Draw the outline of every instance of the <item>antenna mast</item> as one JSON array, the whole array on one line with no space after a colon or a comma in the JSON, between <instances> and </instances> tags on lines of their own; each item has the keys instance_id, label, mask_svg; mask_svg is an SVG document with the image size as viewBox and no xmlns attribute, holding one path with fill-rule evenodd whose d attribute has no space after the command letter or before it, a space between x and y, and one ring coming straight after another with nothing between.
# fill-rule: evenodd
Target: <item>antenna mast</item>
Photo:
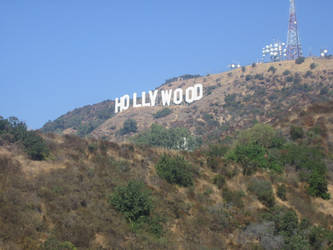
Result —
<instances>
[{"instance_id":1,"label":"antenna mast","mask_svg":"<svg viewBox=\"0 0 333 250\"><path fill-rule=\"evenodd\" d=\"M290 0L290 11L288 32L287 43L287 59L290 60L294 60L298 58L299 57L303 56L301 43L300 40L298 30L298 26L297 22L295 4L295 0Z\"/></svg>"}]
</instances>

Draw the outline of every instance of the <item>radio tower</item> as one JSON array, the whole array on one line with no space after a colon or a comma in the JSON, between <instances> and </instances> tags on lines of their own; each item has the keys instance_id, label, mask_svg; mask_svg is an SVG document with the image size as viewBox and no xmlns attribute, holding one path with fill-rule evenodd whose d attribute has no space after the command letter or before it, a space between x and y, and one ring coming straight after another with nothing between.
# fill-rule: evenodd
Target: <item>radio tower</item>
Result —
<instances>
[{"instance_id":1,"label":"radio tower","mask_svg":"<svg viewBox=\"0 0 333 250\"><path fill-rule=\"evenodd\" d=\"M288 29L287 46L287 51L286 56L287 54L287 60L294 60L303 55L302 50L301 44L298 32L297 22L295 6L295 0L290 0L290 10L289 25Z\"/></svg>"}]
</instances>

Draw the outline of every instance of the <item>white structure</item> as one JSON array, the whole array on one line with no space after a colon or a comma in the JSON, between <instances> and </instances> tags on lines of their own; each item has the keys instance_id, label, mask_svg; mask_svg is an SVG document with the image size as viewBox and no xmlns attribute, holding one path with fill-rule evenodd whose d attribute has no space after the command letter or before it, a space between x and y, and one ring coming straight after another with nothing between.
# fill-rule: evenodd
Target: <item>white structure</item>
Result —
<instances>
[{"instance_id":1,"label":"white structure","mask_svg":"<svg viewBox=\"0 0 333 250\"><path fill-rule=\"evenodd\" d=\"M286 44L283 42L274 42L276 43L269 44L265 46L262 50L262 61L264 62L267 57L269 57L271 61L280 61L284 59L287 55L287 51Z\"/></svg>"}]
</instances>

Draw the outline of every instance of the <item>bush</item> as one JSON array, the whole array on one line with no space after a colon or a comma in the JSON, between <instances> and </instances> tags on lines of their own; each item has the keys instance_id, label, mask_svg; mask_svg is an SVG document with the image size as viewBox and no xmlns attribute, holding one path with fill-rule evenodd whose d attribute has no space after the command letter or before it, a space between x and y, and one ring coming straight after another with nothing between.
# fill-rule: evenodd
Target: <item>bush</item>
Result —
<instances>
[{"instance_id":1,"label":"bush","mask_svg":"<svg viewBox=\"0 0 333 250\"><path fill-rule=\"evenodd\" d=\"M294 77L292 76L288 76L286 79L287 82L293 82L294 81Z\"/></svg>"},{"instance_id":2,"label":"bush","mask_svg":"<svg viewBox=\"0 0 333 250\"><path fill-rule=\"evenodd\" d=\"M285 201L287 200L286 197L286 187L283 183L282 185L278 185L277 191L277 195L281 200Z\"/></svg>"},{"instance_id":3,"label":"bush","mask_svg":"<svg viewBox=\"0 0 333 250\"><path fill-rule=\"evenodd\" d=\"M235 161L241 164L243 168L243 174L248 175L252 173L258 168L268 168L280 172L282 171L282 164L280 164L280 159L272 154L273 150L271 149L277 149L281 148L284 142L283 138L271 127L266 125L260 124L256 124L255 126L247 130L241 132L238 137L236 141L232 150L228 152L227 158Z\"/></svg>"},{"instance_id":4,"label":"bush","mask_svg":"<svg viewBox=\"0 0 333 250\"><path fill-rule=\"evenodd\" d=\"M191 166L184 158L180 156L172 157L168 155L164 154L155 166L157 173L160 177L164 179L168 182L172 184L177 184L181 186L185 186L185 187L193 185L193 183L191 171Z\"/></svg>"},{"instance_id":5,"label":"bush","mask_svg":"<svg viewBox=\"0 0 333 250\"><path fill-rule=\"evenodd\" d=\"M323 88L320 90L320 95L324 95L328 94L329 90L327 86Z\"/></svg>"},{"instance_id":6,"label":"bush","mask_svg":"<svg viewBox=\"0 0 333 250\"><path fill-rule=\"evenodd\" d=\"M253 79L252 75L246 75L245 80L248 81L252 80Z\"/></svg>"},{"instance_id":7,"label":"bush","mask_svg":"<svg viewBox=\"0 0 333 250\"><path fill-rule=\"evenodd\" d=\"M220 190L225 184L225 180L224 176L223 176L219 174L215 176L213 180L213 182Z\"/></svg>"},{"instance_id":8,"label":"bush","mask_svg":"<svg viewBox=\"0 0 333 250\"><path fill-rule=\"evenodd\" d=\"M295 139L303 138L304 136L304 132L302 127L291 126L290 131L290 135L292 140L297 140Z\"/></svg>"},{"instance_id":9,"label":"bush","mask_svg":"<svg viewBox=\"0 0 333 250\"><path fill-rule=\"evenodd\" d=\"M6 140L11 143L18 142L22 144L24 148L30 159L35 160L43 160L47 157L49 153L49 149L44 140L37 132L33 131L28 131L25 123L20 121L15 117L11 117L7 119L0 118L0 137L7 138Z\"/></svg>"},{"instance_id":10,"label":"bush","mask_svg":"<svg viewBox=\"0 0 333 250\"><path fill-rule=\"evenodd\" d=\"M310 65L310 69L312 70L316 68L317 66L317 64L313 63Z\"/></svg>"},{"instance_id":11,"label":"bush","mask_svg":"<svg viewBox=\"0 0 333 250\"><path fill-rule=\"evenodd\" d=\"M268 166L268 161L266 157L265 158L266 153L265 148L257 144L246 144L242 145L237 145L233 151L228 157L228 158L233 160L241 164L243 168L243 174L245 175L249 175L253 173L258 169L256 168L264 168Z\"/></svg>"},{"instance_id":12,"label":"bush","mask_svg":"<svg viewBox=\"0 0 333 250\"><path fill-rule=\"evenodd\" d=\"M254 78L260 80L264 80L264 78L263 74L256 74Z\"/></svg>"},{"instance_id":13,"label":"bush","mask_svg":"<svg viewBox=\"0 0 333 250\"><path fill-rule=\"evenodd\" d=\"M254 144L257 144L266 148L278 147L278 148L282 146L284 142L284 141L278 133L271 126L263 124L258 123L251 128L240 132L236 142L236 145Z\"/></svg>"},{"instance_id":14,"label":"bush","mask_svg":"<svg viewBox=\"0 0 333 250\"><path fill-rule=\"evenodd\" d=\"M123 135L128 134L134 132L138 131L137 130L137 122L133 119L127 119L124 123L123 128L119 131L120 135Z\"/></svg>"},{"instance_id":15,"label":"bush","mask_svg":"<svg viewBox=\"0 0 333 250\"><path fill-rule=\"evenodd\" d=\"M244 206L244 204L242 198L244 197L244 193L241 191L232 191L227 188L224 188L222 192L223 199L228 203L233 205L234 206L239 208L243 208Z\"/></svg>"},{"instance_id":16,"label":"bush","mask_svg":"<svg viewBox=\"0 0 333 250\"><path fill-rule=\"evenodd\" d=\"M286 237L289 237L295 233L298 228L298 218L296 213L294 210L280 207L275 207L272 211L272 220L274 221L275 225L275 231L280 234L281 234Z\"/></svg>"},{"instance_id":17,"label":"bush","mask_svg":"<svg viewBox=\"0 0 333 250\"><path fill-rule=\"evenodd\" d=\"M273 66L271 66L268 70L268 72L272 72L274 74L276 71L278 69Z\"/></svg>"},{"instance_id":18,"label":"bush","mask_svg":"<svg viewBox=\"0 0 333 250\"><path fill-rule=\"evenodd\" d=\"M72 243L67 241L63 242L56 240L58 239L52 238L48 238L43 244L41 248L43 250L75 250L77 249Z\"/></svg>"},{"instance_id":19,"label":"bush","mask_svg":"<svg viewBox=\"0 0 333 250\"><path fill-rule=\"evenodd\" d=\"M152 202L151 193L145 186L142 182L136 181L131 181L125 186L121 186L116 188L114 193L109 197L109 203L113 205L115 209L119 211L124 214L124 215L128 221L133 222L137 221L140 217L147 217L150 215L152 208Z\"/></svg>"},{"instance_id":20,"label":"bush","mask_svg":"<svg viewBox=\"0 0 333 250\"><path fill-rule=\"evenodd\" d=\"M314 76L313 75L312 71L307 71L305 75L303 76L306 78Z\"/></svg>"},{"instance_id":21,"label":"bush","mask_svg":"<svg viewBox=\"0 0 333 250\"><path fill-rule=\"evenodd\" d=\"M315 197L320 197L326 200L330 199L330 195L328 192L327 184L327 179L325 174L321 173L321 171L317 169L315 169L311 174L308 180L309 185L308 190L309 194Z\"/></svg>"},{"instance_id":22,"label":"bush","mask_svg":"<svg viewBox=\"0 0 333 250\"><path fill-rule=\"evenodd\" d=\"M283 72L283 76L284 74L285 76L290 74L291 72L288 70L286 70Z\"/></svg>"},{"instance_id":23,"label":"bush","mask_svg":"<svg viewBox=\"0 0 333 250\"><path fill-rule=\"evenodd\" d=\"M200 138L195 137L194 138L186 128L172 128L168 129L156 124L152 124L150 129L140 134L132 139L134 143L141 145L147 145L163 147L170 149L183 150L192 150L197 147L200 146L201 142Z\"/></svg>"},{"instance_id":24,"label":"bush","mask_svg":"<svg viewBox=\"0 0 333 250\"><path fill-rule=\"evenodd\" d=\"M153 115L154 118L156 119L160 118L165 117L172 113L172 110L169 108L165 108L159 111L154 114Z\"/></svg>"},{"instance_id":25,"label":"bush","mask_svg":"<svg viewBox=\"0 0 333 250\"><path fill-rule=\"evenodd\" d=\"M300 64L304 63L305 59L305 57L298 57L295 61L296 64Z\"/></svg>"},{"instance_id":26,"label":"bush","mask_svg":"<svg viewBox=\"0 0 333 250\"><path fill-rule=\"evenodd\" d=\"M42 137L37 134L38 133L29 130L23 140L23 144L27 153L32 160L36 160L40 161L43 160L47 157L49 153L49 149L46 144Z\"/></svg>"},{"instance_id":27,"label":"bush","mask_svg":"<svg viewBox=\"0 0 333 250\"><path fill-rule=\"evenodd\" d=\"M330 197L328 192L327 183L327 178L326 176L327 168L324 161L324 155L320 149L303 145L287 144L284 148L284 154L282 159L285 164L289 164L295 166L297 170L302 170L303 175L305 180L308 184L308 190L309 194L316 197L320 197L324 199L329 199Z\"/></svg>"},{"instance_id":28,"label":"bush","mask_svg":"<svg viewBox=\"0 0 333 250\"><path fill-rule=\"evenodd\" d=\"M249 191L257 196L258 200L262 202L265 206L269 207L273 207L275 202L273 191L271 183L265 180L256 178L252 180L249 185L248 188Z\"/></svg>"}]
</instances>

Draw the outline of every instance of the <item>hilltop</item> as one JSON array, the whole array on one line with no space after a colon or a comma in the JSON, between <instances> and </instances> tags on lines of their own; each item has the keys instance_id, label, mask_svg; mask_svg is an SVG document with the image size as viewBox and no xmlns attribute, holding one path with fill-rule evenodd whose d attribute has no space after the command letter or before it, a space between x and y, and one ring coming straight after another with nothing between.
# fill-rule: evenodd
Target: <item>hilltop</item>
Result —
<instances>
[{"instance_id":1,"label":"hilltop","mask_svg":"<svg viewBox=\"0 0 333 250\"><path fill-rule=\"evenodd\" d=\"M189 130L192 135L201 137L205 141L220 140L240 129L249 127L258 122L271 124L282 129L293 124L300 125L301 119L314 120L310 123L317 123L317 118L322 117L316 110L309 107L317 104L327 106L329 114L333 95L333 60L328 58L307 58L304 63L298 64L293 61L288 61L260 64L244 67L228 72L204 76L194 75L196 76L177 77L169 80L158 88L159 90L168 89L185 88L201 82L204 86L204 98L189 105L169 106L167 110L160 105L154 107L136 108L131 108L125 112L114 114L114 101L107 101L77 109L64 115L52 122L45 124L41 131L46 132L57 132L65 134L77 134L81 136L89 136L121 142L145 131L153 124L159 124L167 128L183 127ZM128 133L120 133L127 119L132 119L136 121L137 129ZM323 123L330 126L329 117L325 116ZM332 143L332 139L328 138L327 143Z\"/></svg>"}]
</instances>

